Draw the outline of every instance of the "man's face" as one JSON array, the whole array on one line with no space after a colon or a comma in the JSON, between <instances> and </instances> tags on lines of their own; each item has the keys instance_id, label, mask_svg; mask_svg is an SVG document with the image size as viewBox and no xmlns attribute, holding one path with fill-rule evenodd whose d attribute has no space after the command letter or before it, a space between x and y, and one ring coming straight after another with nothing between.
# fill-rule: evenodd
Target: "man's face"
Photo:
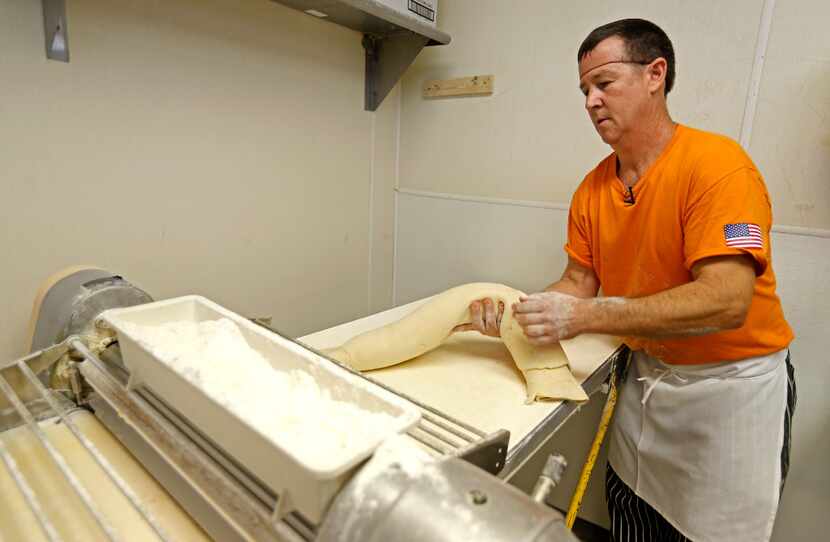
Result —
<instances>
[{"instance_id":1,"label":"man's face","mask_svg":"<svg viewBox=\"0 0 830 542\"><path fill-rule=\"evenodd\" d=\"M580 89L586 97L585 106L593 125L605 143L613 146L636 124L644 111L650 95L649 88L649 79L643 65L630 62L624 42L621 38L614 36L601 42L579 62Z\"/></svg>"}]
</instances>

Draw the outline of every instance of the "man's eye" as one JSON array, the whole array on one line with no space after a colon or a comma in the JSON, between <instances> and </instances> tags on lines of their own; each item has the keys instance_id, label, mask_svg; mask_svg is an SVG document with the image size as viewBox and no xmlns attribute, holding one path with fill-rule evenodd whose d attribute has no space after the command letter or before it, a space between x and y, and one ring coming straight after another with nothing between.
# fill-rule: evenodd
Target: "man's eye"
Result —
<instances>
[{"instance_id":1,"label":"man's eye","mask_svg":"<svg viewBox=\"0 0 830 542\"><path fill-rule=\"evenodd\" d=\"M601 81L603 82L599 82L597 86L601 89L605 89L608 85L612 83L614 81Z\"/></svg>"}]
</instances>

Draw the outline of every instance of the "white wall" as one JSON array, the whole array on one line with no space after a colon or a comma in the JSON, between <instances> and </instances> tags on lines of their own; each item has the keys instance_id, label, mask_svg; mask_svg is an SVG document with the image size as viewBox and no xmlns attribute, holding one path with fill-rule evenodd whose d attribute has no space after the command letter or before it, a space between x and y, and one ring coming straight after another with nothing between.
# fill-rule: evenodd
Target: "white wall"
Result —
<instances>
[{"instance_id":1,"label":"white wall","mask_svg":"<svg viewBox=\"0 0 830 542\"><path fill-rule=\"evenodd\" d=\"M799 386L799 403L795 418L792 467L776 527L775 540L821 540L824 510L830 505L828 476L830 401L820 387L830 376L823 354L830 309L826 277L830 270L830 211L828 94L830 82L830 43L824 28L830 9L824 1L744 0L737 2L605 2L560 3L534 0L518 3L460 0L441 4L440 24L454 39L450 46L425 50L403 79L397 182L399 186L395 267L396 303L404 302L465 281L501 280L523 288L539 288L558 277L563 260L565 209L583 175L608 153L587 120L577 86L576 50L591 28L617 18L637 16L654 20L668 32L676 47L678 80L668 102L676 121L739 138L743 128L749 131L748 148L764 174L773 200L776 229L773 239L775 268L786 313L798 336L792 348ZM494 73L496 92L488 98L422 99L423 80ZM599 408L589 407L581 416L582 431L571 430L551 448L567 448L574 469L578 469L596 424ZM583 517L605 523L601 486L593 482ZM765 6L772 19L767 49L762 49ZM754 88L752 75L755 58L765 52L765 60ZM531 484L535 472L518 475L516 484ZM758 93L757 110L746 108L753 91ZM567 482L556 503L566 504Z\"/></svg>"},{"instance_id":2,"label":"white wall","mask_svg":"<svg viewBox=\"0 0 830 542\"><path fill-rule=\"evenodd\" d=\"M536 206L535 202L490 201L466 197L451 199L430 193L426 195L403 191L398 196L398 223L396 273L396 304L403 304L466 282L501 282L526 291L539 291L558 278L567 261L562 248L566 241L567 207Z\"/></svg>"},{"instance_id":3,"label":"white wall","mask_svg":"<svg viewBox=\"0 0 830 542\"><path fill-rule=\"evenodd\" d=\"M587 172L608 153L587 119L578 85L576 54L582 39L597 25L623 16L642 15L659 20L674 41L678 56L677 85L669 100L677 121L738 137L754 54L756 33L761 10L759 0L741 0L727 3L711 0L693 3L636 1L624 3L594 0L583 2L460 0L442 4L439 21L453 39L451 45L426 49L403 79L400 187L408 189L559 203L569 202L572 191ZM420 97L423 80L477 74L495 74L495 93L492 97L427 100Z\"/></svg>"},{"instance_id":4,"label":"white wall","mask_svg":"<svg viewBox=\"0 0 830 542\"><path fill-rule=\"evenodd\" d=\"M32 300L41 280L67 265L93 263L125 275L159 299L193 292L204 294L246 315L273 315L275 324L290 334L300 334L368 313L370 261L381 260L374 269L391 268L391 240L391 201L373 207L375 231L384 234L378 242L370 240L370 188L389 178L390 126L397 127L397 99L376 115L363 111L364 59L360 34L265 0L176 0L161 2L78 0L67 3L71 63L45 60L41 2L1 0L0 9L0 245L3 265L0 269L0 360L22 354L26 346L24 336ZM375 298L391 297L391 272L387 276Z\"/></svg>"},{"instance_id":5,"label":"white wall","mask_svg":"<svg viewBox=\"0 0 830 542\"><path fill-rule=\"evenodd\" d=\"M830 18L830 3L820 0L776 0L759 98L749 151L765 176L773 198L776 223L815 228L830 229L830 98L830 35L826 23Z\"/></svg>"}]
</instances>

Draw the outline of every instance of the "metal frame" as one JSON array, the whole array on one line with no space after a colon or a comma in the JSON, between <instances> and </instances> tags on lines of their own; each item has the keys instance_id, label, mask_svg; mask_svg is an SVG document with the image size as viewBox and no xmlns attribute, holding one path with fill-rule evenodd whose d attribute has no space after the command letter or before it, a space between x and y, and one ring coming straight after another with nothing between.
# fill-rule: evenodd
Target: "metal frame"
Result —
<instances>
[{"instance_id":1,"label":"metal frame","mask_svg":"<svg viewBox=\"0 0 830 542\"><path fill-rule=\"evenodd\" d=\"M566 401L550 412L542 422L538 425L508 452L504 469L498 474L501 479L509 479L526 463L565 422L581 408L584 403L579 403L572 401ZM610 375L617 365L623 362L627 347L621 346L583 382L582 386L587 395L591 396L604 388Z\"/></svg>"}]
</instances>

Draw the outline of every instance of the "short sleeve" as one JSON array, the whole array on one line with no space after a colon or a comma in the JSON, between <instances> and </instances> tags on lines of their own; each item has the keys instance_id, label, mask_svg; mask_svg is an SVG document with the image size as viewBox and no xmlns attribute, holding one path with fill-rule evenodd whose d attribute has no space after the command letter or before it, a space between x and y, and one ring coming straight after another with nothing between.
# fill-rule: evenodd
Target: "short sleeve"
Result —
<instances>
[{"instance_id":1,"label":"short sleeve","mask_svg":"<svg viewBox=\"0 0 830 542\"><path fill-rule=\"evenodd\" d=\"M574 194L571 202L568 219L568 238L564 249L576 262L585 267L593 269L593 253L591 244L592 238L588 189L584 181Z\"/></svg>"},{"instance_id":2,"label":"short sleeve","mask_svg":"<svg viewBox=\"0 0 830 542\"><path fill-rule=\"evenodd\" d=\"M754 259L756 275L760 276L768 268L770 256L769 235L771 224L771 207L767 191L758 172L751 167L743 167L715 182L698 193L692 193L685 211L683 228L685 267L690 270L696 262L709 257L748 254Z\"/></svg>"}]
</instances>

